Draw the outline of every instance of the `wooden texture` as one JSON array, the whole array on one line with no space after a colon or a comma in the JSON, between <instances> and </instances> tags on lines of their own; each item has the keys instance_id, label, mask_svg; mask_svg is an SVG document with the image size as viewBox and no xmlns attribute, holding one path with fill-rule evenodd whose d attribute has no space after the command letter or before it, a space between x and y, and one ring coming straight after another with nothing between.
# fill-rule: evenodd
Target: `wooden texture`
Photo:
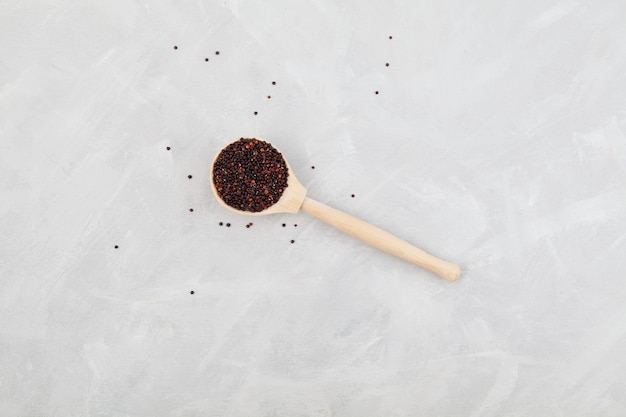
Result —
<instances>
[{"instance_id":1,"label":"wooden texture","mask_svg":"<svg viewBox=\"0 0 626 417\"><path fill-rule=\"evenodd\" d=\"M448 281L456 281L460 275L460 269L458 265L440 259L381 229L362 220L309 198L305 197L301 209L328 224L374 247L431 271Z\"/></svg>"}]
</instances>

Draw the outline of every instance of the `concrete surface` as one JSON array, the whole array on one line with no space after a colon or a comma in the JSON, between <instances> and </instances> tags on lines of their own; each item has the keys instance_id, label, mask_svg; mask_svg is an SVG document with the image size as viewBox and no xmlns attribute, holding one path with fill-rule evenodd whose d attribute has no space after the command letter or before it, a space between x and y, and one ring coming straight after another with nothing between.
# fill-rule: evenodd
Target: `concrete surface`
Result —
<instances>
[{"instance_id":1,"label":"concrete surface","mask_svg":"<svg viewBox=\"0 0 626 417\"><path fill-rule=\"evenodd\" d=\"M625 1L353 1L128 1L3 0L0 7L0 416L622 416L626 411L626 7ZM302 214L251 219L228 213L216 203L208 188L209 163L222 144L242 135L256 135L274 142L283 152L312 197L378 225L440 257L461 263L463 275L454 285L364 245Z\"/></svg>"}]
</instances>

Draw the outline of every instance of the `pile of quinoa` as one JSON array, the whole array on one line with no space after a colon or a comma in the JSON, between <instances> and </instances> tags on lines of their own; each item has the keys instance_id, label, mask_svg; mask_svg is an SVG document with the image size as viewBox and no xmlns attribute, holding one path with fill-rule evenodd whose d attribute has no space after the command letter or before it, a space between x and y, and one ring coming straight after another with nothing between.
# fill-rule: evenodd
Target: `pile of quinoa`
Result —
<instances>
[{"instance_id":1,"label":"pile of quinoa","mask_svg":"<svg viewBox=\"0 0 626 417\"><path fill-rule=\"evenodd\" d=\"M285 160L280 152L269 143L255 138L241 138L223 149L215 160L213 168L213 183L220 198L228 205L238 210L250 212L260 212L270 207L279 200L287 186L288 171Z\"/></svg>"}]
</instances>

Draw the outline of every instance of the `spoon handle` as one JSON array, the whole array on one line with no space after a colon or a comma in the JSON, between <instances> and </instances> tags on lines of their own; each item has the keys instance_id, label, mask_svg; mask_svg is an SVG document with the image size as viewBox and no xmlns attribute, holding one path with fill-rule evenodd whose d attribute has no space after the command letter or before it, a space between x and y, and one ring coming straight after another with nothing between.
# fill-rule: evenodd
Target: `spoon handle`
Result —
<instances>
[{"instance_id":1,"label":"spoon handle","mask_svg":"<svg viewBox=\"0 0 626 417\"><path fill-rule=\"evenodd\" d=\"M302 204L301 209L328 224L374 247L431 271L450 282L457 280L460 274L460 269L458 265L440 259L434 256L383 230L364 221L319 202L306 197Z\"/></svg>"}]
</instances>

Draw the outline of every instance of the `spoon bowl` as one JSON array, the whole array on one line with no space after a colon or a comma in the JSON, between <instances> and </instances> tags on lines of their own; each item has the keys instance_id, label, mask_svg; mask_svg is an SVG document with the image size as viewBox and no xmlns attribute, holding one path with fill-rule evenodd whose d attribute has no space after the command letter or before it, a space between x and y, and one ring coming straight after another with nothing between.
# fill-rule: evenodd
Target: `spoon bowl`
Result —
<instances>
[{"instance_id":1,"label":"spoon bowl","mask_svg":"<svg viewBox=\"0 0 626 417\"><path fill-rule=\"evenodd\" d=\"M211 188L219 203L228 210L239 214L255 216L277 213L296 213L301 210L346 233L374 247L431 271L448 281L456 281L460 275L460 269L458 265L438 258L383 230L362 220L307 197L307 190L296 178L288 162L283 158L287 171L287 184L278 200L262 211L254 212L237 209L227 204L222 199L214 183L214 171L216 162L223 151L234 143L243 140L255 140L265 142L275 149L280 153L276 147L263 139L252 137L244 137L235 140L225 146L216 156L211 164L210 180Z\"/></svg>"},{"instance_id":2,"label":"spoon bowl","mask_svg":"<svg viewBox=\"0 0 626 417\"><path fill-rule=\"evenodd\" d=\"M256 216L278 213L297 213L302 205L307 192L306 188L300 183L294 174L287 160L283 158L286 165L288 174L287 181L287 186L278 201L263 211L255 212L240 210L225 203L220 196L216 188L214 181L214 170L215 164L221 153L220 150L212 161L210 173L210 183L211 189L217 200L222 206L229 210L243 215ZM242 137L232 141L226 145L222 150L242 139L247 140L257 140L269 143L268 141L257 137ZM271 145L279 152L281 152L272 143Z\"/></svg>"}]
</instances>

